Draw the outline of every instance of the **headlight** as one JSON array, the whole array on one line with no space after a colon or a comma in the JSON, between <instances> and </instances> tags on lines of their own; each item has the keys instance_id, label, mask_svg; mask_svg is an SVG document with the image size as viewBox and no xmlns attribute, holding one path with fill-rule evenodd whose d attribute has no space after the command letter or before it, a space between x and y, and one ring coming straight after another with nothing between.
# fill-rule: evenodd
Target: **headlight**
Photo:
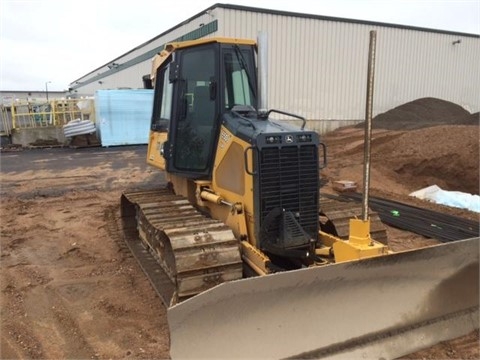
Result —
<instances>
[{"instance_id":1,"label":"headlight","mask_svg":"<svg viewBox=\"0 0 480 360\"><path fill-rule=\"evenodd\" d=\"M281 143L281 136L267 136L266 139L266 143L269 144L274 144Z\"/></svg>"},{"instance_id":2,"label":"headlight","mask_svg":"<svg viewBox=\"0 0 480 360\"><path fill-rule=\"evenodd\" d=\"M310 134L299 134L301 135L297 135L297 142L305 143L306 142L312 142L312 135Z\"/></svg>"}]
</instances>

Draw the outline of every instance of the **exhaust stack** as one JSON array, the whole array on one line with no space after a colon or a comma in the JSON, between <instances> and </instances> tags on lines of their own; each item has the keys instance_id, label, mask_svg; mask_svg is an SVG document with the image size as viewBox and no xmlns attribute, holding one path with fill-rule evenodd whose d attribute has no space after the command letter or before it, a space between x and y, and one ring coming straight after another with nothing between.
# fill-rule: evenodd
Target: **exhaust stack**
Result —
<instances>
[{"instance_id":1,"label":"exhaust stack","mask_svg":"<svg viewBox=\"0 0 480 360\"><path fill-rule=\"evenodd\" d=\"M259 117L267 117L268 107L268 52L267 48L268 44L266 32L260 31L257 36L258 58L258 90L257 92L258 108L257 112Z\"/></svg>"}]
</instances>

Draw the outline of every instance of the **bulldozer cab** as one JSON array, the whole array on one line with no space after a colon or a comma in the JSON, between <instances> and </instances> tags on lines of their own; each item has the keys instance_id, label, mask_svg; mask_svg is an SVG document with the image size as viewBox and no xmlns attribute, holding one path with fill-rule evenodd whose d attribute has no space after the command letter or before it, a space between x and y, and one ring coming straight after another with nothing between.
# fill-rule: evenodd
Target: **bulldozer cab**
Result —
<instances>
[{"instance_id":1,"label":"bulldozer cab","mask_svg":"<svg viewBox=\"0 0 480 360\"><path fill-rule=\"evenodd\" d=\"M155 89L154 110L152 120L152 131L168 131L168 141L165 146L164 155L168 172L194 179L211 178L212 166L223 114L235 105L243 105L256 108L255 50L254 46L243 44L230 44L218 42L210 42L191 47L178 49L157 69Z\"/></svg>"}]
</instances>

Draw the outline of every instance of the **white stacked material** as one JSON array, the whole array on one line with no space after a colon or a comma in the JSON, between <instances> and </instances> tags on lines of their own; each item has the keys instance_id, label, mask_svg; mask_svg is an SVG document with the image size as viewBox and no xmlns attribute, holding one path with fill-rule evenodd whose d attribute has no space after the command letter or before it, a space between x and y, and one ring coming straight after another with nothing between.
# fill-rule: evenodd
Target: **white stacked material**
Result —
<instances>
[{"instance_id":1,"label":"white stacked material","mask_svg":"<svg viewBox=\"0 0 480 360\"><path fill-rule=\"evenodd\" d=\"M63 129L65 137L70 137L94 133L96 130L95 124L92 121L88 120L75 119L70 121L70 122L63 126Z\"/></svg>"}]
</instances>

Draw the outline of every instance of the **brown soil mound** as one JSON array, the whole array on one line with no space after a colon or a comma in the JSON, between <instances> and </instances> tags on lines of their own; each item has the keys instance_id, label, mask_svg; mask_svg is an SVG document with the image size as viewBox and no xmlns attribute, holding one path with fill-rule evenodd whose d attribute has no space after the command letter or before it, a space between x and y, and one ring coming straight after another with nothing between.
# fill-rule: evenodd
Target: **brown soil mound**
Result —
<instances>
[{"instance_id":1,"label":"brown soil mound","mask_svg":"<svg viewBox=\"0 0 480 360\"><path fill-rule=\"evenodd\" d=\"M435 184L445 190L465 192L475 194L480 194L479 155L479 129L478 114L471 114L457 105L437 99L425 98L395 108L376 118L373 123L371 161L371 190L387 194L395 194L406 196L411 192ZM362 124L358 126L341 128L325 135L324 140L328 150L328 166L321 174L329 180L352 180L362 186L364 129Z\"/></svg>"},{"instance_id":2,"label":"brown soil mound","mask_svg":"<svg viewBox=\"0 0 480 360\"><path fill-rule=\"evenodd\" d=\"M443 125L406 132L395 138L372 147L372 161L381 166L388 168L394 172L392 175L397 175L399 180L413 190L435 184L446 190L467 192L479 195L479 136L478 127L462 125Z\"/></svg>"},{"instance_id":3,"label":"brown soil mound","mask_svg":"<svg viewBox=\"0 0 480 360\"><path fill-rule=\"evenodd\" d=\"M460 191L479 195L479 127L463 125L444 125L408 131L375 130L372 133L371 156L371 188L382 193L405 195L424 187L436 184L445 190ZM363 148L364 130L356 127L346 127L326 134L323 140L327 146L327 166L322 172L322 176L329 180L351 180L356 182L361 186L363 179Z\"/></svg>"},{"instance_id":4,"label":"brown soil mound","mask_svg":"<svg viewBox=\"0 0 480 360\"><path fill-rule=\"evenodd\" d=\"M401 130L407 130L423 128L438 125L447 125L451 124L462 125L474 125L479 123L479 113L471 114L461 106L441 99L427 97L418 99L399 106L384 113L377 115L372 122L372 128L378 129ZM363 127L363 123L357 126Z\"/></svg>"}]
</instances>

